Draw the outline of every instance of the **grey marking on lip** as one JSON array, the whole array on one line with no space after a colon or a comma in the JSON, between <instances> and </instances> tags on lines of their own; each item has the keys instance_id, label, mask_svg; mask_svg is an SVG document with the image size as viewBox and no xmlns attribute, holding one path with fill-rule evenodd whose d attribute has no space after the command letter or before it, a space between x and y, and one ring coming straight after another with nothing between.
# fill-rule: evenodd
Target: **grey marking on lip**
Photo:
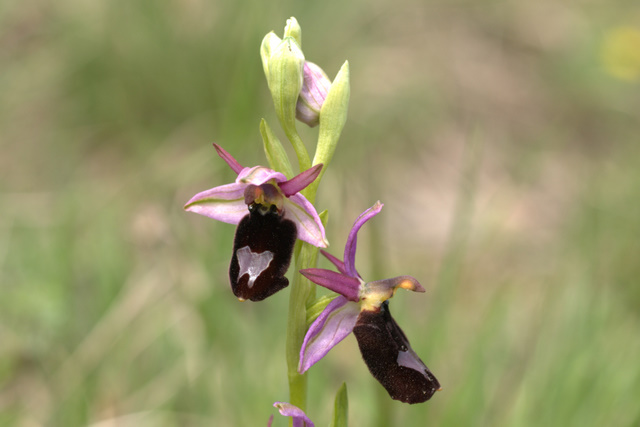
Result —
<instances>
[{"instance_id":1,"label":"grey marking on lip","mask_svg":"<svg viewBox=\"0 0 640 427\"><path fill-rule=\"evenodd\" d=\"M405 351L399 351L397 361L398 365L406 367L414 370L419 372L423 375L428 378L426 374L426 366L422 363L418 357L410 348Z\"/></svg>"},{"instance_id":2,"label":"grey marking on lip","mask_svg":"<svg viewBox=\"0 0 640 427\"><path fill-rule=\"evenodd\" d=\"M254 284L255 280L267 269L274 256L273 252L267 251L260 253L256 253L252 252L248 245L237 250L237 256L239 264L239 274L238 279L247 273L249 276L249 280L247 285L250 289Z\"/></svg>"}]
</instances>

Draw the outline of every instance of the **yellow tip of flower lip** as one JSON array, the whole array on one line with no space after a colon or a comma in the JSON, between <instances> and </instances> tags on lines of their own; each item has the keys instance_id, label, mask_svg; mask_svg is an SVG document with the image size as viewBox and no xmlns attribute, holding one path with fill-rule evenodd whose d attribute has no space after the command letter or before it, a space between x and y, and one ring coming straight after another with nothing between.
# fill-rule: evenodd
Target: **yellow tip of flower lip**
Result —
<instances>
[{"instance_id":1,"label":"yellow tip of flower lip","mask_svg":"<svg viewBox=\"0 0 640 427\"><path fill-rule=\"evenodd\" d=\"M394 290L394 292L399 288L416 292L425 292L425 290L420 284L417 280L412 277L407 277L402 280L396 286Z\"/></svg>"},{"instance_id":2,"label":"yellow tip of flower lip","mask_svg":"<svg viewBox=\"0 0 640 427\"><path fill-rule=\"evenodd\" d=\"M238 297L238 300L241 302L245 302L246 300L246 299Z\"/></svg>"},{"instance_id":3,"label":"yellow tip of flower lip","mask_svg":"<svg viewBox=\"0 0 640 427\"><path fill-rule=\"evenodd\" d=\"M416 289L416 286L414 282L410 280L406 279L407 280L403 280L397 287L408 290L412 290L412 291Z\"/></svg>"}]
</instances>

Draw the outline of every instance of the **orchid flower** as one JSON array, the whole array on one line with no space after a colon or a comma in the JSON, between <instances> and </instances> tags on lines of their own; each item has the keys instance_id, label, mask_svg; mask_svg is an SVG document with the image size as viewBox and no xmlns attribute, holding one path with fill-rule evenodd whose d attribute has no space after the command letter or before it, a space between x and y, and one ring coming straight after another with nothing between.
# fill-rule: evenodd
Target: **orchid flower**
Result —
<instances>
[{"instance_id":1,"label":"orchid flower","mask_svg":"<svg viewBox=\"0 0 640 427\"><path fill-rule=\"evenodd\" d=\"M299 270L303 275L313 282L341 294L331 301L310 327L305 337L300 351L298 371L302 374L322 358L337 344L353 331L363 358L373 376L379 381L393 399L409 403L419 403L427 400L441 387L437 380L413 350L406 336L391 316L388 299L392 297L398 288L419 292L425 291L416 279L410 276L402 276L371 282L365 282L356 271L355 260L357 234L362 225L381 211L383 205L379 202L358 216L349 234L344 251L344 262L325 252L321 251L338 269L339 273L329 270L314 268Z\"/></svg>"},{"instance_id":2,"label":"orchid flower","mask_svg":"<svg viewBox=\"0 0 640 427\"><path fill-rule=\"evenodd\" d=\"M273 406L279 410L280 414L284 416L288 416L292 417L292 427L314 427L314 424L301 409L291 404L284 402L275 402ZM267 427L271 427L273 416L272 415L270 419Z\"/></svg>"},{"instance_id":3,"label":"orchid flower","mask_svg":"<svg viewBox=\"0 0 640 427\"><path fill-rule=\"evenodd\" d=\"M186 203L185 210L238 226L235 236L229 275L233 292L241 300L259 301L288 286L288 279L284 276L289 266L296 238L318 247L328 247L324 227L314 207L300 192L317 178L322 168L321 163L288 180L284 174L262 166L243 167L227 152L215 143L216 152L238 175L234 183L223 185L198 193Z\"/></svg>"}]
</instances>

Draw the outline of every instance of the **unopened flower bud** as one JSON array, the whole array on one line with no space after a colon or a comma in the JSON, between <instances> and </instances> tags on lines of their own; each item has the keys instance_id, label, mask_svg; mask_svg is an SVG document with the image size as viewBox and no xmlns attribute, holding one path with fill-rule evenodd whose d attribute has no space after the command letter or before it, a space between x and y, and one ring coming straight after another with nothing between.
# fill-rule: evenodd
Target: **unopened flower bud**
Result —
<instances>
[{"instance_id":1,"label":"unopened flower bud","mask_svg":"<svg viewBox=\"0 0 640 427\"><path fill-rule=\"evenodd\" d=\"M302 87L303 77L304 56L295 39L291 37L286 37L276 46L271 44L270 51L271 55L266 66L268 85L271 92L274 105L277 115L285 132L291 132L295 133L295 115L298 96Z\"/></svg>"},{"instance_id":2,"label":"unopened flower bud","mask_svg":"<svg viewBox=\"0 0 640 427\"><path fill-rule=\"evenodd\" d=\"M319 122L320 111L331 86L331 82L322 69L316 64L309 62L304 62L303 85L297 101L296 110L296 118L311 127L316 126Z\"/></svg>"},{"instance_id":3,"label":"unopened flower bud","mask_svg":"<svg viewBox=\"0 0 640 427\"><path fill-rule=\"evenodd\" d=\"M275 51L282 41L282 39L272 32L269 32L264 38L261 45L260 51L264 72L269 84L269 62L274 51Z\"/></svg>"}]
</instances>

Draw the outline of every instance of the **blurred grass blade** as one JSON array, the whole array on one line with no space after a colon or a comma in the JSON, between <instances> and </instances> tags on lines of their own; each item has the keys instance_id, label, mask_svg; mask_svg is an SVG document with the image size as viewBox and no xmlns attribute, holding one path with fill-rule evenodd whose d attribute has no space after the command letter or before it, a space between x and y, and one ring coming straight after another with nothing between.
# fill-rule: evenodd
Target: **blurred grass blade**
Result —
<instances>
[{"instance_id":1,"label":"blurred grass blade","mask_svg":"<svg viewBox=\"0 0 640 427\"><path fill-rule=\"evenodd\" d=\"M348 424L348 400L346 383L343 383L336 394L334 406L334 412L332 421L329 427L346 427Z\"/></svg>"}]
</instances>

